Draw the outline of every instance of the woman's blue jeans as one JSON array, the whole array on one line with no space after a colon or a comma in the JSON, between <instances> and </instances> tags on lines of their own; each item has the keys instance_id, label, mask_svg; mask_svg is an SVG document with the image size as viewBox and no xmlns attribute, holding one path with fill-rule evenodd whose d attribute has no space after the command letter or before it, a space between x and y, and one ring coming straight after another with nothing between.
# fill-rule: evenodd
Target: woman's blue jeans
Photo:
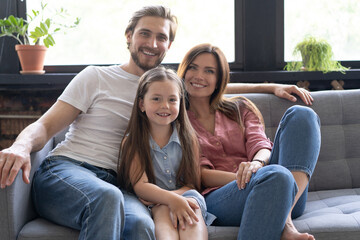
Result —
<instances>
[{"instance_id":1,"label":"woman's blue jeans","mask_svg":"<svg viewBox=\"0 0 360 240\"><path fill-rule=\"evenodd\" d=\"M232 182L212 192L205 196L208 211L217 217L213 225L228 226L240 226L237 240L256 240L279 240L280 238L288 215L294 202L294 199L298 189L294 179L290 171L301 171L306 173L310 179L316 164L320 149L321 140L320 131L320 121L316 113L308 107L294 106L287 110L280 122L275 138L274 144L270 158L270 165L259 169L252 177L245 189L239 190L235 181ZM307 196L307 189L306 189L295 206L292 213L293 217L297 217L301 215L305 207Z\"/></svg>"},{"instance_id":2,"label":"woman's blue jeans","mask_svg":"<svg viewBox=\"0 0 360 240\"><path fill-rule=\"evenodd\" d=\"M79 239L96 240L103 239L109 240L132 239L136 240L141 239L155 239L154 230L154 223L148 210L137 198L130 194L122 192L116 185L116 173L105 170L86 163L77 161L63 156L53 156L44 160L34 176L32 188L32 196L35 207L39 215L58 224L75 229L80 230Z\"/></svg>"}]
</instances>

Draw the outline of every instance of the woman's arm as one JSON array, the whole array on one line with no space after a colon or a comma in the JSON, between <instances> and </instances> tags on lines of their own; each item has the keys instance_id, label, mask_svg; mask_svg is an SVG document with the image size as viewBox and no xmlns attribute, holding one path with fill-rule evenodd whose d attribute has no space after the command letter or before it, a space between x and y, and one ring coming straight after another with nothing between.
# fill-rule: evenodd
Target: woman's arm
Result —
<instances>
[{"instance_id":1,"label":"woman's arm","mask_svg":"<svg viewBox=\"0 0 360 240\"><path fill-rule=\"evenodd\" d=\"M214 187L223 186L230 182L235 180L236 174L231 172L224 171L211 169L204 167L201 168L201 172L202 184L206 187Z\"/></svg>"},{"instance_id":2,"label":"woman's arm","mask_svg":"<svg viewBox=\"0 0 360 240\"><path fill-rule=\"evenodd\" d=\"M265 165L268 165L269 164L269 160L271 152L269 149L260 149L255 155L252 160L252 161L255 160L260 160L265 162Z\"/></svg>"},{"instance_id":3,"label":"woman's arm","mask_svg":"<svg viewBox=\"0 0 360 240\"><path fill-rule=\"evenodd\" d=\"M295 85L278 84L270 83L269 84L265 83L254 84L244 83L229 83L225 91L226 94L251 93L271 93L281 98L289 99L287 100L294 102L297 100L292 94L298 95L306 105L312 105L313 99L309 91L303 88L300 88Z\"/></svg>"}]
</instances>

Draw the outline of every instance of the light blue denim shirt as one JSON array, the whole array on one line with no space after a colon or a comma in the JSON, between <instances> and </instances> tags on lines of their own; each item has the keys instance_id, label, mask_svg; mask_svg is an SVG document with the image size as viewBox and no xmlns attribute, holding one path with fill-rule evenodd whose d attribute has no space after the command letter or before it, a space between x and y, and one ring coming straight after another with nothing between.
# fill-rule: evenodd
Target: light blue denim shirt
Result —
<instances>
[{"instance_id":1,"label":"light blue denim shirt","mask_svg":"<svg viewBox=\"0 0 360 240\"><path fill-rule=\"evenodd\" d=\"M156 185L163 189L171 191L179 188L179 186L176 186L176 176L182 157L182 149L180 141L177 130L174 124L173 127L173 131L167 144L161 149L151 136L149 140L150 146L150 152L156 180ZM216 217L212 214L207 212L206 204L204 197L200 193L193 189L187 191L182 195L185 197L190 197L195 199L198 203L202 213L206 225L210 225Z\"/></svg>"},{"instance_id":2,"label":"light blue denim shirt","mask_svg":"<svg viewBox=\"0 0 360 240\"><path fill-rule=\"evenodd\" d=\"M176 184L176 176L182 157L182 149L177 130L177 129L173 124L173 131L167 144L161 149L151 136L149 140L150 146L150 152L152 160L155 175L156 179L156 185L163 189L170 190L175 190L179 188Z\"/></svg>"}]
</instances>

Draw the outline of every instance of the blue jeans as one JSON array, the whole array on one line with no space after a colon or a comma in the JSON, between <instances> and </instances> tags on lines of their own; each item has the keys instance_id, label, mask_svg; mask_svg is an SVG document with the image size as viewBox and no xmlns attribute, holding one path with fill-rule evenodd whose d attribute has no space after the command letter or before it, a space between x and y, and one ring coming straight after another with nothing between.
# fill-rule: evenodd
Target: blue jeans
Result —
<instances>
[{"instance_id":1,"label":"blue jeans","mask_svg":"<svg viewBox=\"0 0 360 240\"><path fill-rule=\"evenodd\" d=\"M270 165L259 169L251 178L245 189L239 190L235 181L231 182L224 186L210 193L205 196L208 212L213 214L218 218L214 221L214 225L227 226L240 226L238 237L239 240L263 239L265 240L280 239L286 220L287 216L291 209L298 189L295 181L290 171L301 171L306 173L310 178L315 167L320 149L320 129L319 118L311 108L295 106L288 109L281 120L275 137L273 149L270 158ZM293 212L295 216L300 216L304 209L307 196L307 188L295 206Z\"/></svg>"},{"instance_id":2,"label":"blue jeans","mask_svg":"<svg viewBox=\"0 0 360 240\"><path fill-rule=\"evenodd\" d=\"M32 183L32 196L35 207L39 215L58 224L75 229L80 230L79 239L103 239L107 240L134 239L155 239L154 230L154 224L148 209L135 197L131 195L120 191L116 184L116 173L62 156L53 156L45 159L35 174Z\"/></svg>"}]
</instances>

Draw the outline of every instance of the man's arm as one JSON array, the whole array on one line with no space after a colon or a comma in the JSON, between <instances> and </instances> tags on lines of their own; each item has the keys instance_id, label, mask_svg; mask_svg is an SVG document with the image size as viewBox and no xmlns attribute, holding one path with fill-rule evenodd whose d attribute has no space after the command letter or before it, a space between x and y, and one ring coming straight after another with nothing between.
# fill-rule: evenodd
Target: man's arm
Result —
<instances>
[{"instance_id":1,"label":"man's arm","mask_svg":"<svg viewBox=\"0 0 360 240\"><path fill-rule=\"evenodd\" d=\"M287 99L293 102L297 100L292 94L298 95L306 105L312 105L313 99L311 96L310 92L303 88L300 88L295 85L278 84L270 83L269 84L265 83L254 84L246 83L229 83L225 91L226 94L250 93L270 93L274 94L279 97Z\"/></svg>"},{"instance_id":2,"label":"man's arm","mask_svg":"<svg viewBox=\"0 0 360 240\"><path fill-rule=\"evenodd\" d=\"M30 157L30 153L42 149L49 139L57 133L73 122L80 112L80 110L67 103L61 101L57 101L44 115L35 122L26 127L18 136L13 144L8 148L0 151L0 184L1 188L5 188L5 186L10 186L21 168L23 171L23 180L25 183L29 183L29 177L31 166Z\"/></svg>"}]
</instances>

